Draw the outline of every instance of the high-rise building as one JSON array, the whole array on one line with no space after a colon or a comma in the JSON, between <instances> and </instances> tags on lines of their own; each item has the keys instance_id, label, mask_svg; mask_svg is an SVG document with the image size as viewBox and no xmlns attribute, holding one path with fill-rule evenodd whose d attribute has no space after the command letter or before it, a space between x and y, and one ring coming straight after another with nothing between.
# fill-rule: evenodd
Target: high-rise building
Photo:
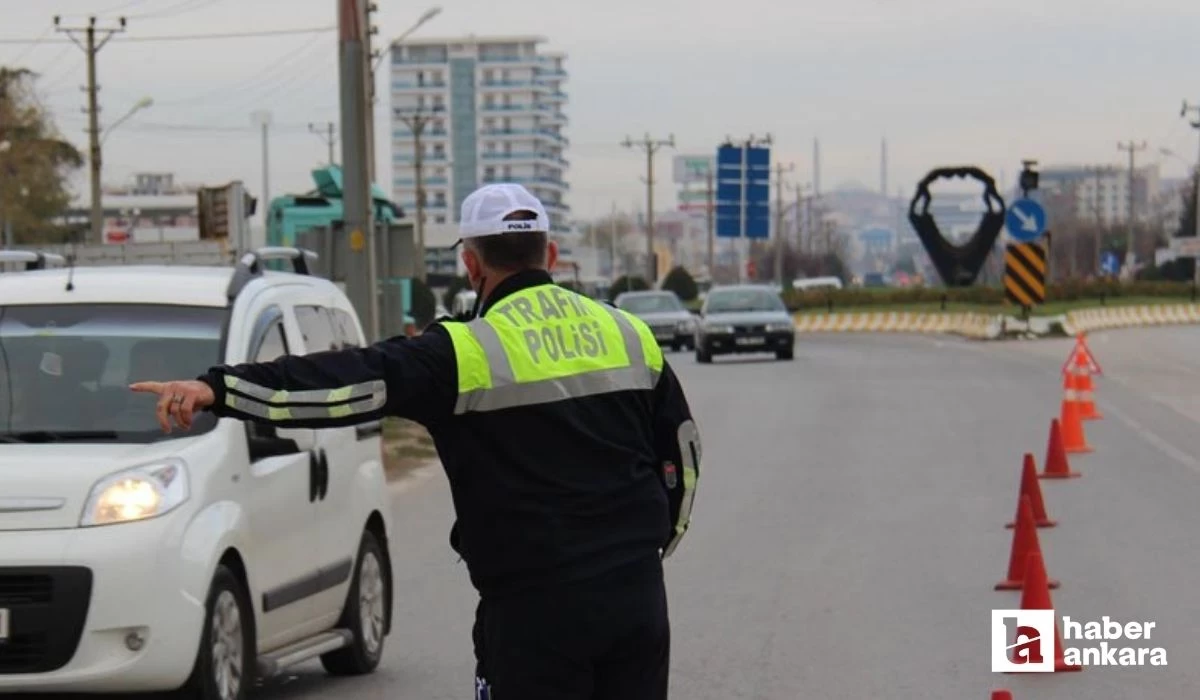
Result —
<instances>
[{"instance_id":1,"label":"high-rise building","mask_svg":"<svg viewBox=\"0 0 1200 700\"><path fill-rule=\"evenodd\" d=\"M474 189L486 182L514 182L524 185L545 204L555 234L569 232L566 171L570 165L563 155L569 143L564 134L566 123L565 54L538 51L545 39L534 36L494 37L468 37L453 39L407 40L391 50L392 187L394 199L407 212L415 212L416 192L414 161L416 139L406 120L425 123L421 137L427 248L439 248L458 218L462 201Z\"/></svg>"}]
</instances>

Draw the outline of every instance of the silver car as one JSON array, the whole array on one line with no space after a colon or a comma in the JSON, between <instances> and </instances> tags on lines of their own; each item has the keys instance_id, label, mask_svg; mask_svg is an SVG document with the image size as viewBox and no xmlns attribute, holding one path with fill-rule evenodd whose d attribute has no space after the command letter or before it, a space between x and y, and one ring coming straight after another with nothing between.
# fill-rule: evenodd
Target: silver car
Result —
<instances>
[{"instance_id":1,"label":"silver car","mask_svg":"<svg viewBox=\"0 0 1200 700\"><path fill-rule=\"evenodd\" d=\"M696 323L694 315L686 309L676 294L670 291L647 291L625 292L618 295L614 301L615 306L630 313L644 321L652 330L660 345L677 351L682 348L695 349L695 335Z\"/></svg>"}]
</instances>

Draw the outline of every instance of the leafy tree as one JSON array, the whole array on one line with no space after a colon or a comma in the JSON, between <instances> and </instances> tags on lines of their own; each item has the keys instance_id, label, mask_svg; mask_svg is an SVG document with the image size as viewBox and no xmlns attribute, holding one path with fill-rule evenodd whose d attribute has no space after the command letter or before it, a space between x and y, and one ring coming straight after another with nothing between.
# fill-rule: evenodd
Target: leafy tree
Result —
<instances>
[{"instance_id":1,"label":"leafy tree","mask_svg":"<svg viewBox=\"0 0 1200 700\"><path fill-rule=\"evenodd\" d=\"M650 288L646 281L643 277L624 275L615 280L609 292L609 297L610 301L615 300L616 296L623 292L634 291L645 291Z\"/></svg>"},{"instance_id":2,"label":"leafy tree","mask_svg":"<svg viewBox=\"0 0 1200 700\"><path fill-rule=\"evenodd\" d=\"M35 242L56 225L51 222L71 203L67 185L70 174L82 165L84 159L76 148L62 138L45 110L38 101L34 92L35 75L29 70L0 67L0 220L10 222L17 242Z\"/></svg>"},{"instance_id":3,"label":"leafy tree","mask_svg":"<svg viewBox=\"0 0 1200 700\"><path fill-rule=\"evenodd\" d=\"M1196 189L1196 178L1200 178L1200 169L1193 172L1192 179L1186 191L1183 193L1184 205L1179 224L1178 232L1175 235L1179 237L1191 237L1196 235L1196 222L1197 212Z\"/></svg>"},{"instance_id":4,"label":"leafy tree","mask_svg":"<svg viewBox=\"0 0 1200 700\"><path fill-rule=\"evenodd\" d=\"M672 291L684 302L691 301L697 298L699 294L699 289L694 279L684 267L676 266L668 272L661 285L664 290Z\"/></svg>"}]
</instances>

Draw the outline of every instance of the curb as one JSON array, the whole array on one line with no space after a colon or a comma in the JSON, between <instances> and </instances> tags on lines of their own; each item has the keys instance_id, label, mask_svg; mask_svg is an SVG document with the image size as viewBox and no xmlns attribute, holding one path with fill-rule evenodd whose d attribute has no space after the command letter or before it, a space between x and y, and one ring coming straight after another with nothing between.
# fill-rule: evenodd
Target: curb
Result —
<instances>
[{"instance_id":1,"label":"curb","mask_svg":"<svg viewBox=\"0 0 1200 700\"><path fill-rule=\"evenodd\" d=\"M1067 336L1096 330L1167 325L1200 324L1200 304L1172 304L1106 307L1072 311L1063 316L1035 318L1028 322L1002 314L966 313L876 312L817 314L797 314L793 316L798 333L832 333L847 332L949 334L976 339L995 339L1009 336L1014 332L1030 337L1061 334L1051 332L1057 325Z\"/></svg>"},{"instance_id":2,"label":"curb","mask_svg":"<svg viewBox=\"0 0 1200 700\"><path fill-rule=\"evenodd\" d=\"M876 312L875 312L839 313L817 315L809 314L798 314L794 316L797 331L807 333L834 332L865 332L943 334L955 334L975 338L991 338L998 334L1000 316L977 313Z\"/></svg>"},{"instance_id":3,"label":"curb","mask_svg":"<svg viewBox=\"0 0 1200 700\"><path fill-rule=\"evenodd\" d=\"M1066 313L1063 325L1065 330L1072 335L1082 332L1105 329L1169 325L1200 324L1200 304L1174 304L1170 305L1145 305L1087 309Z\"/></svg>"}]
</instances>

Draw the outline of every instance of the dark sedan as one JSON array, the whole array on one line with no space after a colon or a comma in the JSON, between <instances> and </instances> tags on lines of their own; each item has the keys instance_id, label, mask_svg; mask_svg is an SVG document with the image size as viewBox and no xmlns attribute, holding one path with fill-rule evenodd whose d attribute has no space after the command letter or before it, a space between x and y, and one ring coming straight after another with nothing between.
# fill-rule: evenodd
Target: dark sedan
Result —
<instances>
[{"instance_id":1,"label":"dark sedan","mask_svg":"<svg viewBox=\"0 0 1200 700\"><path fill-rule=\"evenodd\" d=\"M701 314L701 319L696 336L696 358L699 363L710 363L714 355L773 352L779 360L793 360L795 333L795 324L777 292L771 287L759 285L739 285L713 289L707 296Z\"/></svg>"},{"instance_id":2,"label":"dark sedan","mask_svg":"<svg viewBox=\"0 0 1200 700\"><path fill-rule=\"evenodd\" d=\"M650 327L661 346L668 346L675 350L686 348L690 350L694 347L695 329L695 316L685 308L677 295L670 291L638 291L621 293L614 301L615 306L632 314L642 320Z\"/></svg>"}]
</instances>

